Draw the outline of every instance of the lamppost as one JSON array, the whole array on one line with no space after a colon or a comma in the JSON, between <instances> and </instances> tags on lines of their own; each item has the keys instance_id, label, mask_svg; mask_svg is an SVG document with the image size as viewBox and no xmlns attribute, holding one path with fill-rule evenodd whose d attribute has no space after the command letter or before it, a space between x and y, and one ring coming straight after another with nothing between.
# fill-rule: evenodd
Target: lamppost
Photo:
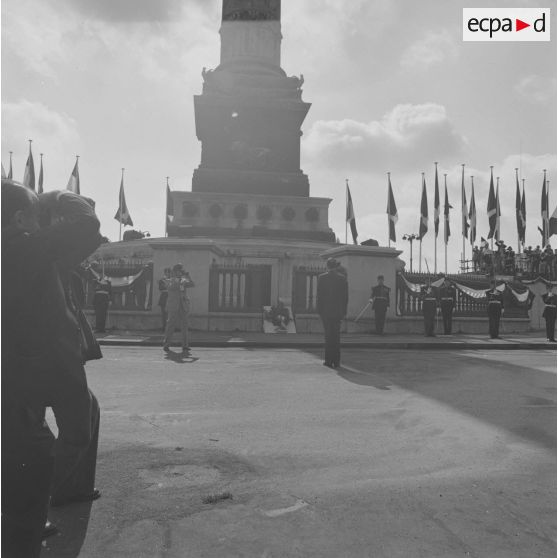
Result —
<instances>
[{"instance_id":1,"label":"lamppost","mask_svg":"<svg viewBox=\"0 0 558 558\"><path fill-rule=\"evenodd\" d=\"M419 235L414 233L412 234L407 234L403 235L402 239L405 240L409 241L410 245L410 272L414 271L412 267L413 263L413 241L419 239Z\"/></svg>"}]
</instances>

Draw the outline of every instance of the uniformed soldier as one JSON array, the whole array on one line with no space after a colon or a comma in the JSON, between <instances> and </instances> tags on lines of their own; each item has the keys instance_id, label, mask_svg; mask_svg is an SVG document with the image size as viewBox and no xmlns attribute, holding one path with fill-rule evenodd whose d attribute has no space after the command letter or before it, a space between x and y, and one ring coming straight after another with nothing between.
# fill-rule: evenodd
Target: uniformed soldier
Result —
<instances>
[{"instance_id":1,"label":"uniformed soldier","mask_svg":"<svg viewBox=\"0 0 558 558\"><path fill-rule=\"evenodd\" d=\"M422 304L425 332L425 336L431 337L435 337L435 320L437 308L437 301L436 294L430 282L425 286L423 286L421 290L422 294Z\"/></svg>"},{"instance_id":2,"label":"uniformed soldier","mask_svg":"<svg viewBox=\"0 0 558 558\"><path fill-rule=\"evenodd\" d=\"M105 332L106 321L107 317L108 309L111 300L112 292L112 287L110 282L107 277L103 277L95 283L94 306L96 324L96 332L103 333Z\"/></svg>"},{"instance_id":3,"label":"uniformed soldier","mask_svg":"<svg viewBox=\"0 0 558 558\"><path fill-rule=\"evenodd\" d=\"M380 274L377 278L378 284L371 289L371 296L370 301L372 304L372 308L375 313L375 324L376 334L382 335L384 331L385 319L387 309L390 305L390 288L384 285L384 276Z\"/></svg>"},{"instance_id":4,"label":"uniformed soldier","mask_svg":"<svg viewBox=\"0 0 558 558\"><path fill-rule=\"evenodd\" d=\"M158 304L161 309L162 331L164 332L166 328L167 320L168 316L166 308L168 296L168 285L171 275L171 269L167 267L164 270L164 276L159 280L158 285L160 293L159 297Z\"/></svg>"},{"instance_id":5,"label":"uniformed soldier","mask_svg":"<svg viewBox=\"0 0 558 558\"><path fill-rule=\"evenodd\" d=\"M439 289L439 297L444 329L444 335L451 335L452 331L452 320L453 310L455 306L456 298L456 290L446 276L443 283Z\"/></svg>"},{"instance_id":6,"label":"uniformed soldier","mask_svg":"<svg viewBox=\"0 0 558 558\"><path fill-rule=\"evenodd\" d=\"M489 319L489 333L491 338L499 338L499 330L500 318L504 308L503 301L503 295L500 291L496 289L496 285L495 280L492 280L490 289L486 291L486 295L488 303L487 306L487 311Z\"/></svg>"},{"instance_id":7,"label":"uniformed soldier","mask_svg":"<svg viewBox=\"0 0 558 558\"><path fill-rule=\"evenodd\" d=\"M542 296L545 306L543 313L546 323L546 332L548 341L552 342L556 342L554 333L555 331L557 311L557 295L553 291L553 287L550 283L547 288L549 290Z\"/></svg>"}]
</instances>

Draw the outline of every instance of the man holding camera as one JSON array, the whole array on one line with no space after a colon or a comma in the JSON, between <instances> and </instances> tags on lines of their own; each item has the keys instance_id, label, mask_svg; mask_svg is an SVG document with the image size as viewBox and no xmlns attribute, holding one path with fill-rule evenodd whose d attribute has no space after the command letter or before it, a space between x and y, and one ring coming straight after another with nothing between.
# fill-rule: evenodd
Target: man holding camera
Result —
<instances>
[{"instance_id":1,"label":"man holding camera","mask_svg":"<svg viewBox=\"0 0 558 558\"><path fill-rule=\"evenodd\" d=\"M185 271L182 264L178 263L173 266L170 278L166 280L167 292L166 310L168 315L164 339L163 350L169 353L171 340L174 332L177 327L181 329L182 343L182 350L185 354L190 351L188 337L188 318L190 310L190 301L187 295L187 289L195 286L188 272Z\"/></svg>"},{"instance_id":2,"label":"man holding camera","mask_svg":"<svg viewBox=\"0 0 558 558\"><path fill-rule=\"evenodd\" d=\"M94 488L99 418L99 408L95 398L88 388L83 364L89 357L84 353L83 326L71 287L72 270L100 245L99 222L95 214L92 201L70 192L51 192L37 196L34 192L11 180L2 179L2 273L4 298L2 308L2 473L2 555L33 558L39 556L49 503L56 505L95 499L100 495ZM44 419L47 405L53 408L59 432L56 442Z\"/></svg>"}]
</instances>

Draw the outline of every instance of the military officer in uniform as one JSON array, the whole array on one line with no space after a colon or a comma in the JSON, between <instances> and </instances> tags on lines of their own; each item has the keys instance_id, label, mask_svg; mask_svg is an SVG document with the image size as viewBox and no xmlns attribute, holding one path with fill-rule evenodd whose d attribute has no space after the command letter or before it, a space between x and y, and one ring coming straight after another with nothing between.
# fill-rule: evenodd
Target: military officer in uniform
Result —
<instances>
[{"instance_id":1,"label":"military officer in uniform","mask_svg":"<svg viewBox=\"0 0 558 558\"><path fill-rule=\"evenodd\" d=\"M445 277L443 283L439 289L439 297L444 329L444 335L451 335L452 331L452 316L455 305L456 297L456 292L450 281Z\"/></svg>"},{"instance_id":2,"label":"military officer in uniform","mask_svg":"<svg viewBox=\"0 0 558 558\"><path fill-rule=\"evenodd\" d=\"M500 291L496 289L496 285L495 280L492 280L490 289L486 291L486 295L488 303L487 306L487 311L489 319L489 332L491 339L499 338L499 330L500 318L503 311L503 295Z\"/></svg>"},{"instance_id":3,"label":"military officer in uniform","mask_svg":"<svg viewBox=\"0 0 558 558\"><path fill-rule=\"evenodd\" d=\"M112 289L111 282L105 277L103 277L96 282L95 286L94 301L93 299L96 323L96 331L100 333L104 333L106 324L107 315L112 293Z\"/></svg>"},{"instance_id":4,"label":"military officer in uniform","mask_svg":"<svg viewBox=\"0 0 558 558\"><path fill-rule=\"evenodd\" d=\"M425 336L430 337L435 337L435 320L437 309L437 301L436 294L433 287L429 282L427 285L422 287L422 307L424 320Z\"/></svg>"},{"instance_id":5,"label":"military officer in uniform","mask_svg":"<svg viewBox=\"0 0 558 558\"><path fill-rule=\"evenodd\" d=\"M327 273L321 274L318 278L316 307L323 323L325 338L325 359L323 364L331 368L336 368L340 366L340 331L341 321L346 314L348 301L348 284L346 279L342 274L338 273L338 264L336 260L330 258L327 262Z\"/></svg>"},{"instance_id":6,"label":"military officer in uniform","mask_svg":"<svg viewBox=\"0 0 558 558\"><path fill-rule=\"evenodd\" d=\"M557 311L557 295L553 291L553 287L550 283L547 287L547 292L542 297L545 304L543 315L546 321L546 333L548 341L552 342L556 342L554 333L555 331Z\"/></svg>"},{"instance_id":7,"label":"military officer in uniform","mask_svg":"<svg viewBox=\"0 0 558 558\"><path fill-rule=\"evenodd\" d=\"M382 275L377 276L378 284L371 289L371 296L370 301L375 314L375 324L376 334L382 335L384 331L385 319L387 309L390 305L390 288L384 285L384 276Z\"/></svg>"}]
</instances>

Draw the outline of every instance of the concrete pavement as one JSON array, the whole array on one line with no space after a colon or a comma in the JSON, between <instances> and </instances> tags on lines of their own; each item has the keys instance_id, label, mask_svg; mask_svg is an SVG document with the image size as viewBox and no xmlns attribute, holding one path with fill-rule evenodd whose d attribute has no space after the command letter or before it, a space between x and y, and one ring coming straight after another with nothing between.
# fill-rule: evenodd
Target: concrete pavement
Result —
<instances>
[{"instance_id":1,"label":"concrete pavement","mask_svg":"<svg viewBox=\"0 0 558 558\"><path fill-rule=\"evenodd\" d=\"M342 345L347 348L368 348L397 350L401 349L428 350L438 349L453 350L478 349L495 350L506 350L525 349L544 350L556 348L556 344L549 343L542 332L506 334L502 332L502 339L491 339L486 335L458 334L447 336L441 335L431 338L414 334L387 334L380 336L372 334L343 334L341 338ZM232 348L297 348L306 349L323 347L323 336L318 334L268 334L256 332L222 332L190 331L191 347ZM163 346L163 334L159 331L112 331L97 335L101 346ZM175 336L174 346L180 345L178 332Z\"/></svg>"},{"instance_id":2,"label":"concrete pavement","mask_svg":"<svg viewBox=\"0 0 558 558\"><path fill-rule=\"evenodd\" d=\"M96 503L52 511L50 518L59 523L63 534L48 540L42 557L65 558L228 558L232 557L377 558L518 558L555 556L556 430L556 386L555 351L393 351L343 350L343 367L336 371L322 366L320 350L194 349L191 359L147 347L104 347L105 359L88 364L88 379L102 406L101 441L97 483L104 496ZM214 496L215 503L203 503L208 496Z\"/></svg>"}]
</instances>

